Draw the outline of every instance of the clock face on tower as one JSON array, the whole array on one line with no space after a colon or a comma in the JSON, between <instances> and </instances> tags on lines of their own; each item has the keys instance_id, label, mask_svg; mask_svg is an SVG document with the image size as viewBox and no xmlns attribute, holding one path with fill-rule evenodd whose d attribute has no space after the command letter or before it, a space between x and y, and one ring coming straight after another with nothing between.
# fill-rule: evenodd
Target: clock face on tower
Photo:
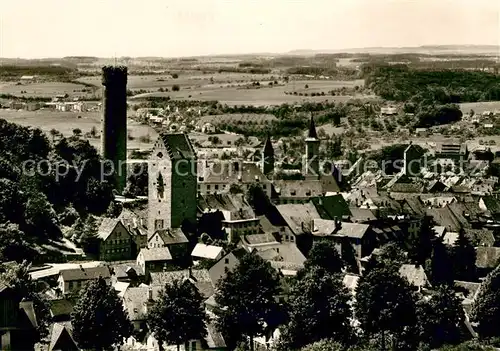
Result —
<instances>
[{"instance_id":1,"label":"clock face on tower","mask_svg":"<svg viewBox=\"0 0 500 351\"><path fill-rule=\"evenodd\" d=\"M157 182L157 190L158 198L163 198L164 196L164 187L165 187L162 175L159 172Z\"/></svg>"}]
</instances>

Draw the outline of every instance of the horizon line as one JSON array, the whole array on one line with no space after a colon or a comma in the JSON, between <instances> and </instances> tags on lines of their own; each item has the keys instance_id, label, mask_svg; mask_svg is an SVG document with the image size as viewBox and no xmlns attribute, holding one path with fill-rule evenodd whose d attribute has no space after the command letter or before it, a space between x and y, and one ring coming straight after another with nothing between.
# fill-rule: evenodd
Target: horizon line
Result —
<instances>
[{"instance_id":1,"label":"horizon line","mask_svg":"<svg viewBox=\"0 0 500 351\"><path fill-rule=\"evenodd\" d=\"M476 48L487 47L488 49L497 50L496 54L500 56L500 44L434 44L430 45L410 46L388 46L356 47L336 49L294 49L283 52L258 52L236 53L220 53L191 55L169 56L148 55L134 56L125 55L117 56L101 56L91 55L73 54L61 56L47 56L17 57L1 56L0 59L21 60L45 60L71 58L77 57L82 58L116 59L123 58L133 58L137 59L144 58L153 58L172 59L187 58L210 57L225 57L244 56L267 55L299 55L298 52L310 52L315 54L328 53L343 54L341 53L352 54L362 54L367 52L362 50L384 50L407 49L411 51L403 53L415 53L411 50L426 49L430 48L454 51L453 48L459 49L460 47L465 48ZM471 54L477 55L489 53L491 54L494 52L479 52Z\"/></svg>"}]
</instances>

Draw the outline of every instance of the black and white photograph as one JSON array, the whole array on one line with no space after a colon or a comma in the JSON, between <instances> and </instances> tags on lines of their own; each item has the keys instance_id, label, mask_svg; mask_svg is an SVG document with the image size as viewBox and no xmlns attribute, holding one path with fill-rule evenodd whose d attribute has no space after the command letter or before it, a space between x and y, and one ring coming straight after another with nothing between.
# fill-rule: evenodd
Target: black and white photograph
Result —
<instances>
[{"instance_id":1,"label":"black and white photograph","mask_svg":"<svg viewBox=\"0 0 500 351\"><path fill-rule=\"evenodd\" d=\"M500 0L0 0L0 351L500 351Z\"/></svg>"}]
</instances>

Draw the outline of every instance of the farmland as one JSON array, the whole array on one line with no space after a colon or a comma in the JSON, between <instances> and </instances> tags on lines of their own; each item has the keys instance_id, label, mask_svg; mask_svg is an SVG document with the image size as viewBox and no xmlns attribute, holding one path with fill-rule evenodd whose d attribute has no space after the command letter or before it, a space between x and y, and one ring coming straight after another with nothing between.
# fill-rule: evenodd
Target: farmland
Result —
<instances>
[{"instance_id":1,"label":"farmland","mask_svg":"<svg viewBox=\"0 0 500 351\"><path fill-rule=\"evenodd\" d=\"M460 104L460 108L463 113L469 113L471 109L476 113L481 113L485 111L489 111L500 110L500 101L489 101L485 102L481 102L465 103Z\"/></svg>"},{"instance_id":2,"label":"farmland","mask_svg":"<svg viewBox=\"0 0 500 351\"><path fill-rule=\"evenodd\" d=\"M77 97L83 99L93 96L96 89L87 87L83 84L79 84L63 82L52 82L30 83L25 83L21 84L14 82L0 82L0 94L7 94L16 96L49 98L54 97L57 95L62 95L66 94L70 97L73 98Z\"/></svg>"},{"instance_id":3,"label":"farmland","mask_svg":"<svg viewBox=\"0 0 500 351\"><path fill-rule=\"evenodd\" d=\"M96 112L88 112L78 113L49 111L45 110L33 111L14 111L13 110L0 110L0 118L7 120L7 121L30 127L39 128L47 134L53 129L57 130L67 137L72 135L74 129L79 128L83 134L87 133L94 127L100 131L100 114ZM139 124L129 118L128 125L129 135L135 140L129 140L127 145L129 149L139 148L140 149L152 147L152 143L139 142L139 138L149 135L152 140L156 139L156 134L154 130L148 126ZM98 149L100 141L99 137L95 138L89 138L89 142Z\"/></svg>"}]
</instances>

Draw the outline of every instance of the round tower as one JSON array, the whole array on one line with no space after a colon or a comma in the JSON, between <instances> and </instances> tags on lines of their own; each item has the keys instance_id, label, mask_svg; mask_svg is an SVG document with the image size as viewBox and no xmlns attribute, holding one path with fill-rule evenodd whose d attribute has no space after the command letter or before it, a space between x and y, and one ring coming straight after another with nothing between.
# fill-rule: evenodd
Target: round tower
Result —
<instances>
[{"instance_id":1,"label":"round tower","mask_svg":"<svg viewBox=\"0 0 500 351\"><path fill-rule=\"evenodd\" d=\"M115 186L120 193L124 190L126 183L127 135L127 67L121 66L103 66L102 71L103 98L102 107L101 154L108 163L113 165Z\"/></svg>"}]
</instances>

